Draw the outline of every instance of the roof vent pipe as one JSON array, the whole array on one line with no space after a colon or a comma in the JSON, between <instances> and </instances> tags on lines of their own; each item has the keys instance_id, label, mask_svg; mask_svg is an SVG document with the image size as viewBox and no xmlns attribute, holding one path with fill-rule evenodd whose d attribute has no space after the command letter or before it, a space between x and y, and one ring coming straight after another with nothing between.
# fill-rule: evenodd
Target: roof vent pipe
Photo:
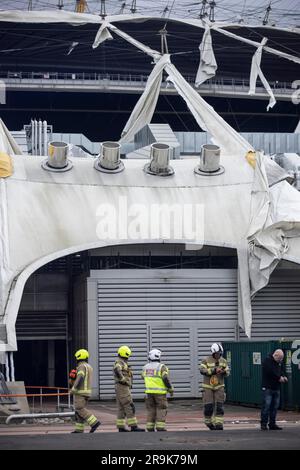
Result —
<instances>
[{"instance_id":1,"label":"roof vent pipe","mask_svg":"<svg viewBox=\"0 0 300 470\"><path fill-rule=\"evenodd\" d=\"M152 143L151 146L150 155L151 161L144 166L144 171L150 174L160 176L169 176L174 174L173 168L169 165L170 157L170 152L171 148L169 145L161 143Z\"/></svg>"},{"instance_id":2,"label":"roof vent pipe","mask_svg":"<svg viewBox=\"0 0 300 470\"><path fill-rule=\"evenodd\" d=\"M94 166L98 171L109 173L116 173L120 172L124 170L124 165L120 158L120 153L121 145L117 142L106 141L101 144L101 148L99 156L96 160Z\"/></svg>"},{"instance_id":3,"label":"roof vent pipe","mask_svg":"<svg viewBox=\"0 0 300 470\"><path fill-rule=\"evenodd\" d=\"M53 141L48 144L48 158L42 162L42 167L49 171L60 172L64 172L70 170L73 166L72 162L67 159L68 155L69 147L67 143L63 142Z\"/></svg>"},{"instance_id":4,"label":"roof vent pipe","mask_svg":"<svg viewBox=\"0 0 300 470\"><path fill-rule=\"evenodd\" d=\"M196 174L213 176L214 175L218 175L224 173L224 168L220 164L220 147L216 145L209 144L205 144L201 146L200 163L194 170Z\"/></svg>"}]
</instances>

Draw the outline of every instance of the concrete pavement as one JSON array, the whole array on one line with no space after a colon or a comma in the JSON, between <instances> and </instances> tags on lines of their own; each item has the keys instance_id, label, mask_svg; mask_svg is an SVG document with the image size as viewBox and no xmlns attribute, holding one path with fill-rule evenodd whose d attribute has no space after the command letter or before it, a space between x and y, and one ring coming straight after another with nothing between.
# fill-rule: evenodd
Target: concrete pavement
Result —
<instances>
[{"instance_id":1,"label":"concrete pavement","mask_svg":"<svg viewBox=\"0 0 300 470\"><path fill-rule=\"evenodd\" d=\"M95 434L88 434L88 426L83 436L71 434L75 426L71 421L39 420L31 423L0 425L0 449L73 449L75 444L76 449L92 449L97 450L120 449L128 450L183 449L243 449L300 449L300 413L292 411L278 411L278 423L283 427L283 431L260 431L259 416L259 410L255 408L225 405L225 431L209 431L204 424L202 405L199 400L174 400L169 403L167 422L168 433L118 433L115 426L116 406L114 402L90 402L89 409L101 420L102 424ZM136 407L138 420L141 427L145 427L146 417L144 402L137 402Z\"/></svg>"}]
</instances>

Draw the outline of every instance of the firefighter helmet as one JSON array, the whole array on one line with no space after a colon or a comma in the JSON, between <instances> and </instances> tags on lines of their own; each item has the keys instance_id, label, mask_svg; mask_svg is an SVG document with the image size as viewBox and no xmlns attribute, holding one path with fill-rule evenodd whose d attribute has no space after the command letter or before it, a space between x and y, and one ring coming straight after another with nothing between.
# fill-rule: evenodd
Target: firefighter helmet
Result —
<instances>
[{"instance_id":1,"label":"firefighter helmet","mask_svg":"<svg viewBox=\"0 0 300 470\"><path fill-rule=\"evenodd\" d=\"M219 353L221 356L223 353L223 348L221 344L222 343L213 343L211 347L211 350L212 354Z\"/></svg>"},{"instance_id":2,"label":"firefighter helmet","mask_svg":"<svg viewBox=\"0 0 300 470\"><path fill-rule=\"evenodd\" d=\"M75 353L75 357L78 361L81 360L85 360L89 358L89 354L87 350L85 349L81 349L79 350Z\"/></svg>"},{"instance_id":3,"label":"firefighter helmet","mask_svg":"<svg viewBox=\"0 0 300 470\"><path fill-rule=\"evenodd\" d=\"M153 349L150 351L148 356L150 361L159 361L162 353L159 349Z\"/></svg>"},{"instance_id":4,"label":"firefighter helmet","mask_svg":"<svg viewBox=\"0 0 300 470\"><path fill-rule=\"evenodd\" d=\"M131 350L128 346L125 345L121 346L118 350L118 355L123 358L127 358L128 359L131 355L132 354Z\"/></svg>"}]
</instances>

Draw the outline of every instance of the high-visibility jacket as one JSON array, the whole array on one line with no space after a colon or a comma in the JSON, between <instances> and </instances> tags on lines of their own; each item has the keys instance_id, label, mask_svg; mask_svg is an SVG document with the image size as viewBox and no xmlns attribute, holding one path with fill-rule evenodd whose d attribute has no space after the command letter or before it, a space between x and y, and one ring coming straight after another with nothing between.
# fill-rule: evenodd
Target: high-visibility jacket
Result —
<instances>
[{"instance_id":1,"label":"high-visibility jacket","mask_svg":"<svg viewBox=\"0 0 300 470\"><path fill-rule=\"evenodd\" d=\"M80 361L76 369L77 373L76 379L73 386L71 390L73 394L88 397L91 397L92 377L93 369L88 363L84 361Z\"/></svg>"},{"instance_id":2,"label":"high-visibility jacket","mask_svg":"<svg viewBox=\"0 0 300 470\"><path fill-rule=\"evenodd\" d=\"M224 387L224 378L229 376L230 371L226 360L221 357L220 359L216 360L213 356L209 356L201 362L200 367L200 372L203 376L203 388L214 390L217 390ZM216 372L216 368L221 368L222 372L218 374Z\"/></svg>"},{"instance_id":3,"label":"high-visibility jacket","mask_svg":"<svg viewBox=\"0 0 300 470\"><path fill-rule=\"evenodd\" d=\"M164 379L168 377L169 371L167 367L159 362L149 362L143 367L142 374L145 384L145 394L158 394L165 395L170 388L165 384Z\"/></svg>"}]
</instances>

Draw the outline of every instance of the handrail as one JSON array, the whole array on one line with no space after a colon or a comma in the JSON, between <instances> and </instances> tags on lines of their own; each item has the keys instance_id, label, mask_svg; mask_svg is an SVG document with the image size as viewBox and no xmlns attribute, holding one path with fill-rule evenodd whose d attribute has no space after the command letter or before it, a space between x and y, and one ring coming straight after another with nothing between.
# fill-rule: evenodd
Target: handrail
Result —
<instances>
[{"instance_id":1,"label":"handrail","mask_svg":"<svg viewBox=\"0 0 300 470\"><path fill-rule=\"evenodd\" d=\"M107 82L115 82L122 83L127 82L127 85L136 85L137 83L141 83L145 84L148 78L148 75L138 74L140 75L128 74L101 73L81 72L25 72L19 71L15 72L7 71L0 71L0 79L16 80L20 80L20 81L28 79L33 80L49 81L62 80L78 81ZM199 89L204 88L202 89L218 86L220 87L225 86L249 88L250 83L249 79L241 78L212 78L200 86ZM277 91L282 90L291 90L291 83L274 81L268 82L272 88ZM194 84L195 82L195 78L191 76L185 76L185 78L189 83ZM168 86L172 87L172 84L168 82ZM263 87L263 85L258 84L259 87Z\"/></svg>"},{"instance_id":2,"label":"handrail","mask_svg":"<svg viewBox=\"0 0 300 470\"><path fill-rule=\"evenodd\" d=\"M18 393L0 394L0 397L7 398L32 398L32 409L35 410L35 397L40 397L40 406L41 408L40 413L43 412L43 397L57 397L57 408L59 409L61 405L60 401L60 397L63 396L68 397L68 406L71 407L71 396L70 389L66 387L39 386L25 386L25 389L39 389L41 393ZM56 390L56 393L43 393L43 389L52 390ZM33 413L32 415L36 416L39 413ZM20 416L19 414L16 416ZM63 390L63 392L60 391Z\"/></svg>"}]
</instances>

